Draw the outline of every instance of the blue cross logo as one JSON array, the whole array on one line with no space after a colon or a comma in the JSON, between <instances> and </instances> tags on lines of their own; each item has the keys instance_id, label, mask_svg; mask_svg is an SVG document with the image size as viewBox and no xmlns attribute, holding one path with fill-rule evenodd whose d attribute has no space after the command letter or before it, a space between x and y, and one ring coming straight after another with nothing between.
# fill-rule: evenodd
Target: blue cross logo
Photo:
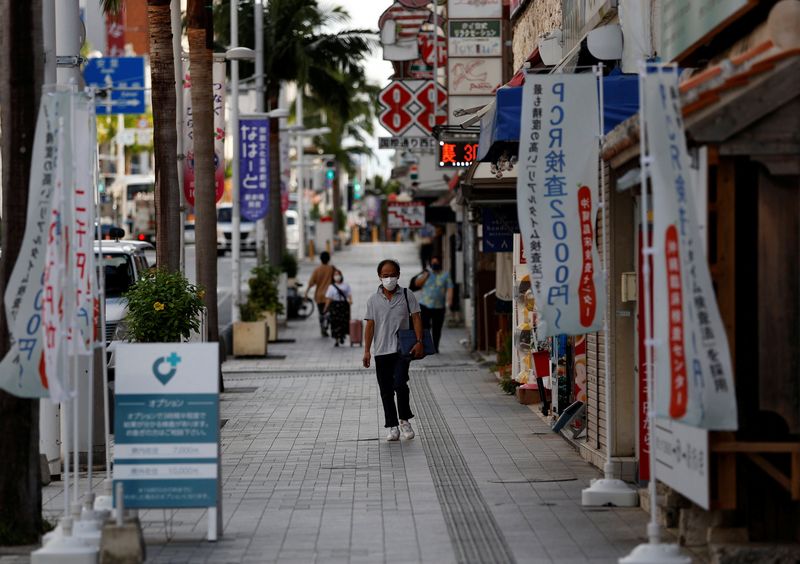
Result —
<instances>
[{"instance_id":1,"label":"blue cross logo","mask_svg":"<svg viewBox=\"0 0 800 564\"><path fill-rule=\"evenodd\" d=\"M165 386L175 375L177 365L181 362L181 358L173 351L168 357L160 357L156 359L152 366L152 370L156 378ZM161 365L163 364L168 364L172 367L166 372L162 372Z\"/></svg>"}]
</instances>

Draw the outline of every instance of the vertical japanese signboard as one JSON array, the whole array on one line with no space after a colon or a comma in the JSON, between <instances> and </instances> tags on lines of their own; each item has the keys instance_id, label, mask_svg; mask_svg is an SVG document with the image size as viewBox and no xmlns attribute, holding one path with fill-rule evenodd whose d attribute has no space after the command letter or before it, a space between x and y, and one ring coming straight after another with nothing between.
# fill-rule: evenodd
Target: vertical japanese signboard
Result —
<instances>
[{"instance_id":1,"label":"vertical japanese signboard","mask_svg":"<svg viewBox=\"0 0 800 564\"><path fill-rule=\"evenodd\" d=\"M248 221L256 221L266 216L269 203L269 121L267 117L258 117L246 116L239 119L240 159L240 175L239 182L241 209L241 216Z\"/></svg>"},{"instance_id":2,"label":"vertical japanese signboard","mask_svg":"<svg viewBox=\"0 0 800 564\"><path fill-rule=\"evenodd\" d=\"M115 405L114 483L123 483L124 505L133 508L183 508L192 507L215 508L218 502L219 450L218 348L214 344L202 343L125 344L118 345Z\"/></svg>"},{"instance_id":3,"label":"vertical japanese signboard","mask_svg":"<svg viewBox=\"0 0 800 564\"><path fill-rule=\"evenodd\" d=\"M590 74L576 75L528 75L524 87L517 187L518 216L537 304L545 324L545 336L564 334L579 335L599 330L602 326L605 303L603 274L596 247L594 228L598 201L599 113L597 78Z\"/></svg>"},{"instance_id":4,"label":"vertical japanese signboard","mask_svg":"<svg viewBox=\"0 0 800 564\"><path fill-rule=\"evenodd\" d=\"M224 193L224 168L225 110L225 62L213 62L212 90L214 114L214 153L216 201L219 202ZM184 194L189 205L194 206L195 175L194 156L194 140L191 93L191 77L188 62L184 72L183 83L183 91L184 149L185 153L184 170Z\"/></svg>"},{"instance_id":5,"label":"vertical japanese signboard","mask_svg":"<svg viewBox=\"0 0 800 564\"><path fill-rule=\"evenodd\" d=\"M729 347L719 311L699 233L690 165L682 119L677 72L673 69L659 67L656 71L643 76L643 115L652 164L650 169L653 187L653 246L655 250L653 286L654 339L660 346L655 355L655 408L657 414L693 426L713 430L735 430L737 426L737 408Z\"/></svg>"}]
</instances>

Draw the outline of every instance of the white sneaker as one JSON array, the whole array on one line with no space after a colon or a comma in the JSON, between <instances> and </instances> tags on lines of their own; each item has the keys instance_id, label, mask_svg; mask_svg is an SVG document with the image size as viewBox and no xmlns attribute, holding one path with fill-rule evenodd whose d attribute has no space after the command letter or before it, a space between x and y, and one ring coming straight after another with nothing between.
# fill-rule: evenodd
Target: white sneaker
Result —
<instances>
[{"instance_id":1,"label":"white sneaker","mask_svg":"<svg viewBox=\"0 0 800 564\"><path fill-rule=\"evenodd\" d=\"M391 427L388 434L386 438L387 441L398 441L400 437L400 432L398 428L399 427Z\"/></svg>"},{"instance_id":2,"label":"white sneaker","mask_svg":"<svg viewBox=\"0 0 800 564\"><path fill-rule=\"evenodd\" d=\"M400 431L401 429L403 439L409 440L415 438L415 433L409 421L402 421L400 424Z\"/></svg>"}]
</instances>

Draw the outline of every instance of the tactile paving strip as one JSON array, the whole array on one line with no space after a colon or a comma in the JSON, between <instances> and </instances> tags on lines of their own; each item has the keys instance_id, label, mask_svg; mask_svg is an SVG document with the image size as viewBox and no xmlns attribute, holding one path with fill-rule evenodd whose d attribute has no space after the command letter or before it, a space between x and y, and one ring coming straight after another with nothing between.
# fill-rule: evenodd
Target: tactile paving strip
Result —
<instances>
[{"instance_id":1,"label":"tactile paving strip","mask_svg":"<svg viewBox=\"0 0 800 564\"><path fill-rule=\"evenodd\" d=\"M426 378L411 378L413 410L418 417L415 421L421 432L417 436L422 442L456 557L459 563L490 562L499 564L516 562L496 521L478 488L443 415L434 398Z\"/></svg>"}]
</instances>

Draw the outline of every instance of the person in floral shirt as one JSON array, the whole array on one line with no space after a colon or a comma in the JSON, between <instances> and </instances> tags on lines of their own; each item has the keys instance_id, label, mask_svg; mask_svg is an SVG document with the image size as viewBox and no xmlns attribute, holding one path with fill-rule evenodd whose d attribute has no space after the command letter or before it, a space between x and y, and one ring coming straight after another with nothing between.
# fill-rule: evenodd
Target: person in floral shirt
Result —
<instances>
[{"instance_id":1,"label":"person in floral shirt","mask_svg":"<svg viewBox=\"0 0 800 564\"><path fill-rule=\"evenodd\" d=\"M446 307L452 307L454 285L449 273L443 270L441 257L435 256L431 260L430 269L425 271L422 275L417 277L416 284L422 288L420 303L424 327L431 329L434 342L437 352L439 351L439 345L446 311Z\"/></svg>"}]
</instances>

